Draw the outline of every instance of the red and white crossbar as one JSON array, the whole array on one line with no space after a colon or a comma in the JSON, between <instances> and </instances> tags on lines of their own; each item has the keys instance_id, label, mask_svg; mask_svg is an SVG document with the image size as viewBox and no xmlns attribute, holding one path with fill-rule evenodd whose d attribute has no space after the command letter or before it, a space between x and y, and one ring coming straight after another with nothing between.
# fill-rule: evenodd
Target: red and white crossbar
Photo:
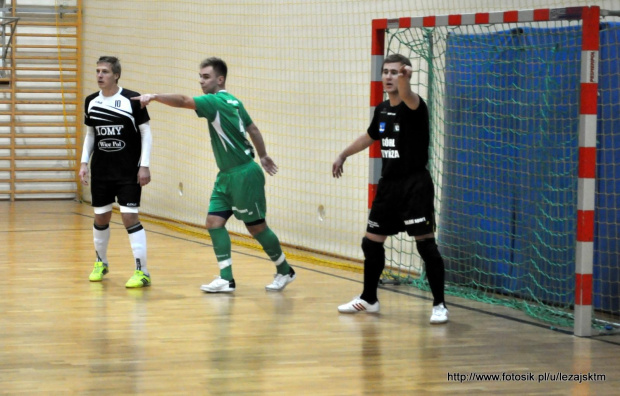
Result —
<instances>
[{"instance_id":1,"label":"red and white crossbar","mask_svg":"<svg viewBox=\"0 0 620 396\"><path fill-rule=\"evenodd\" d=\"M592 316L592 291L594 216L596 153L596 138L599 49L599 31L600 7L576 7L483 13L416 17L389 19L376 19L372 21L370 102L370 118L374 113L374 108L383 101L382 74L382 64L385 52L385 33L387 29L418 27L431 27L549 21L581 19L583 27L582 36L581 80L579 133L579 171L577 225L574 334L580 336L590 336ZM376 142L369 148L369 165L368 210L372 206L381 172L381 158L380 143Z\"/></svg>"}]
</instances>

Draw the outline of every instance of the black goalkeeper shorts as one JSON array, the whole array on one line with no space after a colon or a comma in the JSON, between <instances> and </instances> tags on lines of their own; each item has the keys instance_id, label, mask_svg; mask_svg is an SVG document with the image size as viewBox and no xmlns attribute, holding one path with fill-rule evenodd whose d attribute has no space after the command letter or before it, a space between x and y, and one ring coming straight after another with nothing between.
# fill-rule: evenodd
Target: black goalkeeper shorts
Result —
<instances>
[{"instance_id":1,"label":"black goalkeeper shorts","mask_svg":"<svg viewBox=\"0 0 620 396\"><path fill-rule=\"evenodd\" d=\"M368 220L367 232L380 235L394 235L405 230L409 236L419 236L434 233L436 226L434 215L434 184L428 170L413 173L410 177L404 179L388 180L381 178L378 184L376 196L372 204Z\"/></svg>"}]
</instances>

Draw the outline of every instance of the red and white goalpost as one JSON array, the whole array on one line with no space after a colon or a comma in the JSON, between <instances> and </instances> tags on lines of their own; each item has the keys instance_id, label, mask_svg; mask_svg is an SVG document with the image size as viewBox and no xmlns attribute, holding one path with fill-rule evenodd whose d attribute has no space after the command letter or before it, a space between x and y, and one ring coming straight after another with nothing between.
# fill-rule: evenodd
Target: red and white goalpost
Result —
<instances>
[{"instance_id":1,"label":"red and white goalpost","mask_svg":"<svg viewBox=\"0 0 620 396\"><path fill-rule=\"evenodd\" d=\"M594 223L596 158L597 108L598 75L599 53L599 25L600 11L598 7L584 7L582 15L583 23L582 55L581 60L581 82L579 136L579 172L577 226L577 237L575 270L576 274L575 285L575 317L574 334L580 336L591 336L592 304L592 291Z\"/></svg>"},{"instance_id":2,"label":"red and white goalpost","mask_svg":"<svg viewBox=\"0 0 620 396\"><path fill-rule=\"evenodd\" d=\"M600 11L599 7L592 7L581 7L451 15L400 18L396 19L374 19L372 24L371 72L370 93L370 113L371 117L376 106L384 100L381 78L382 74L381 66L386 52L386 32L391 29L449 27L454 26L502 24L567 20L582 20L581 80L579 128L578 198L576 218L577 218L575 265L574 316L574 334L578 336L590 336L592 329L592 290L595 189L596 145L597 125L597 101L599 54L599 33ZM369 183L368 190L368 208L372 205L381 171L381 153L380 146L377 141L370 149Z\"/></svg>"}]
</instances>

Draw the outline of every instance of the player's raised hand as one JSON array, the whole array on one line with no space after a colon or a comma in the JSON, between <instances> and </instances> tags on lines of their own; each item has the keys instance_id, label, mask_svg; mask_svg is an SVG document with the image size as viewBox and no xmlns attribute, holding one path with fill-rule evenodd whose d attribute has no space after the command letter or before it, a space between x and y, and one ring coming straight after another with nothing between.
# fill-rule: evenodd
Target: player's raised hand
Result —
<instances>
[{"instance_id":1,"label":"player's raised hand","mask_svg":"<svg viewBox=\"0 0 620 396\"><path fill-rule=\"evenodd\" d=\"M136 100L140 101L141 107L143 108L147 106L151 101L155 99L156 95L154 94L143 94L143 95L132 97L131 100Z\"/></svg>"},{"instance_id":2,"label":"player's raised hand","mask_svg":"<svg viewBox=\"0 0 620 396\"><path fill-rule=\"evenodd\" d=\"M276 174L278 170L278 168L274 161L267 155L263 156L265 157L260 158L261 164L263 168L268 174L272 176Z\"/></svg>"},{"instance_id":3,"label":"player's raised hand","mask_svg":"<svg viewBox=\"0 0 620 396\"><path fill-rule=\"evenodd\" d=\"M404 77L408 79L410 79L412 75L413 71L411 66L405 65L401 65L398 76L400 77Z\"/></svg>"}]
</instances>

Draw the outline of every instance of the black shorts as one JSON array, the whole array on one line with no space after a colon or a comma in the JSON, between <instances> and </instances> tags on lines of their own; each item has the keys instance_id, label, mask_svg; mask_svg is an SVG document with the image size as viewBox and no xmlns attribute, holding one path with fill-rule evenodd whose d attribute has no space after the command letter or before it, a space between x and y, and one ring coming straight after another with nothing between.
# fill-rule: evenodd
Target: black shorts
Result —
<instances>
[{"instance_id":1,"label":"black shorts","mask_svg":"<svg viewBox=\"0 0 620 396\"><path fill-rule=\"evenodd\" d=\"M391 180L379 179L376 196L372 205L368 220L367 232L380 235L394 235L405 230L409 236L420 236L435 232L434 203L434 185L430 173L426 170L414 174L406 179Z\"/></svg>"},{"instance_id":2,"label":"black shorts","mask_svg":"<svg viewBox=\"0 0 620 396\"><path fill-rule=\"evenodd\" d=\"M133 207L140 207L141 192L142 188L137 182L92 181L91 182L92 207L102 207L114 203L116 199L120 206Z\"/></svg>"}]
</instances>

